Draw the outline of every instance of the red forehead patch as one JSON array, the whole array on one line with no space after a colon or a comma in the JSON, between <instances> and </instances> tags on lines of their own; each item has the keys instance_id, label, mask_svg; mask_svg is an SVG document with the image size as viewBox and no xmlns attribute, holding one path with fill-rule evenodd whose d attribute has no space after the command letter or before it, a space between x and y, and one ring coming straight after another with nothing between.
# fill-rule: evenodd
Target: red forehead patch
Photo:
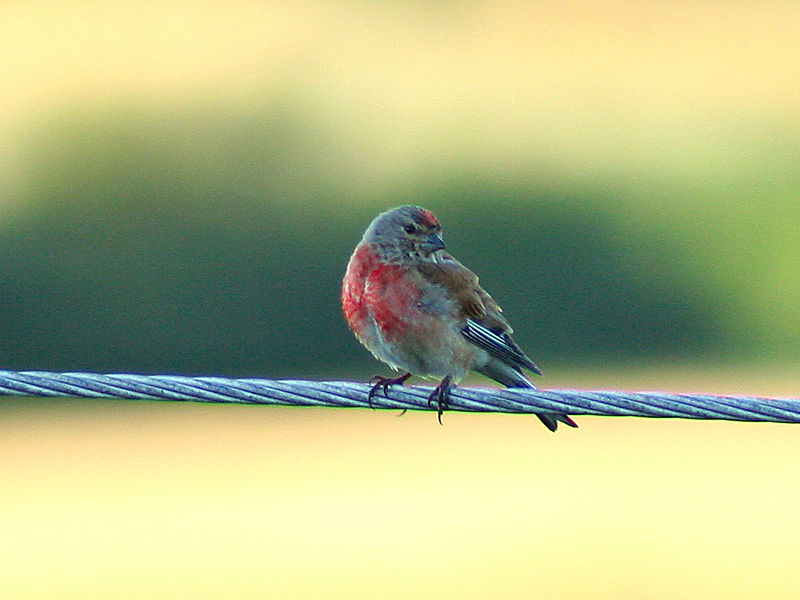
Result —
<instances>
[{"instance_id":1,"label":"red forehead patch","mask_svg":"<svg viewBox=\"0 0 800 600\"><path fill-rule=\"evenodd\" d=\"M441 225L435 215L430 211L426 209L421 209L419 212L419 221L431 227L437 227Z\"/></svg>"}]
</instances>

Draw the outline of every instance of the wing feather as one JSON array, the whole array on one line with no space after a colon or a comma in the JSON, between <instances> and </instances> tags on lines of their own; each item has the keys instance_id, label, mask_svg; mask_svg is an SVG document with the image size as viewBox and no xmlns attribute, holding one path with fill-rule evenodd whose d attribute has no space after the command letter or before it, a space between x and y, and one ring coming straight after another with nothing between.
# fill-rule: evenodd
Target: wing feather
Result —
<instances>
[{"instance_id":1,"label":"wing feather","mask_svg":"<svg viewBox=\"0 0 800 600\"><path fill-rule=\"evenodd\" d=\"M542 373L538 368L522 351L519 347L507 333L490 329L483 324L473 319L467 319L466 325L461 333L471 342L508 364L528 369L540 375Z\"/></svg>"},{"instance_id":2,"label":"wing feather","mask_svg":"<svg viewBox=\"0 0 800 600\"><path fill-rule=\"evenodd\" d=\"M470 342L482 348L507 364L528 369L540 375L540 370L522 351L510 336L513 331L496 301L481 287L477 276L449 254L442 253L441 261L419 264L420 273L430 282L443 287L448 291L450 297L456 299L464 324L461 332Z\"/></svg>"}]
</instances>

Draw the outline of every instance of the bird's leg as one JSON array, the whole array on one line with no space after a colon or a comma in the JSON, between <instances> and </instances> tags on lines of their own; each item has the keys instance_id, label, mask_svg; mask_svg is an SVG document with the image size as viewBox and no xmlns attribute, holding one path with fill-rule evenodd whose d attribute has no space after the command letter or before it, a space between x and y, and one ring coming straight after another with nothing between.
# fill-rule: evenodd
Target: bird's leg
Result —
<instances>
[{"instance_id":1,"label":"bird's leg","mask_svg":"<svg viewBox=\"0 0 800 600\"><path fill-rule=\"evenodd\" d=\"M437 408L437 418L440 425L443 425L442 420L443 411L448 408L448 395L450 390L453 385L451 376L447 375L433 391L428 398L428 403L429 407L432 407L432 403L436 400Z\"/></svg>"},{"instance_id":2,"label":"bird's leg","mask_svg":"<svg viewBox=\"0 0 800 600\"><path fill-rule=\"evenodd\" d=\"M375 375L370 380L372 386L368 395L368 402L370 407L374 409L372 402L373 398L379 389L381 389L385 397L387 394L387 389L392 385L399 384L401 385L412 375L409 371L404 374L397 377L387 377L379 375Z\"/></svg>"}]
</instances>

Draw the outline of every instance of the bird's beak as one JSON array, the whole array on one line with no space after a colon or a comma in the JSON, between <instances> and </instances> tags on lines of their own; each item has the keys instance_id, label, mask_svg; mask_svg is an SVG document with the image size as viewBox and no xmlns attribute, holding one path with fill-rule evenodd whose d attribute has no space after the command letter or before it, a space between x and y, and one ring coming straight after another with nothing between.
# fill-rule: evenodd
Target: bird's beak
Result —
<instances>
[{"instance_id":1,"label":"bird's beak","mask_svg":"<svg viewBox=\"0 0 800 600\"><path fill-rule=\"evenodd\" d=\"M432 253L436 251L441 250L445 248L445 244L439 233L434 233L427 236L421 245L423 250L428 253Z\"/></svg>"}]
</instances>

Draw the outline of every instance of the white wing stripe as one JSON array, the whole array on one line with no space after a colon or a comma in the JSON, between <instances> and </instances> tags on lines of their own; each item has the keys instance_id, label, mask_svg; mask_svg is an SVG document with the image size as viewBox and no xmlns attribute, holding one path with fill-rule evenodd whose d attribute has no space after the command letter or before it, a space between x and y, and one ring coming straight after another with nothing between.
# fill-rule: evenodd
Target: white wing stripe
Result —
<instances>
[{"instance_id":1,"label":"white wing stripe","mask_svg":"<svg viewBox=\"0 0 800 600\"><path fill-rule=\"evenodd\" d=\"M509 364L524 367L538 372L538 368L504 335L499 335L481 324L471 319L467 319L466 327L461 332L468 340Z\"/></svg>"}]
</instances>

